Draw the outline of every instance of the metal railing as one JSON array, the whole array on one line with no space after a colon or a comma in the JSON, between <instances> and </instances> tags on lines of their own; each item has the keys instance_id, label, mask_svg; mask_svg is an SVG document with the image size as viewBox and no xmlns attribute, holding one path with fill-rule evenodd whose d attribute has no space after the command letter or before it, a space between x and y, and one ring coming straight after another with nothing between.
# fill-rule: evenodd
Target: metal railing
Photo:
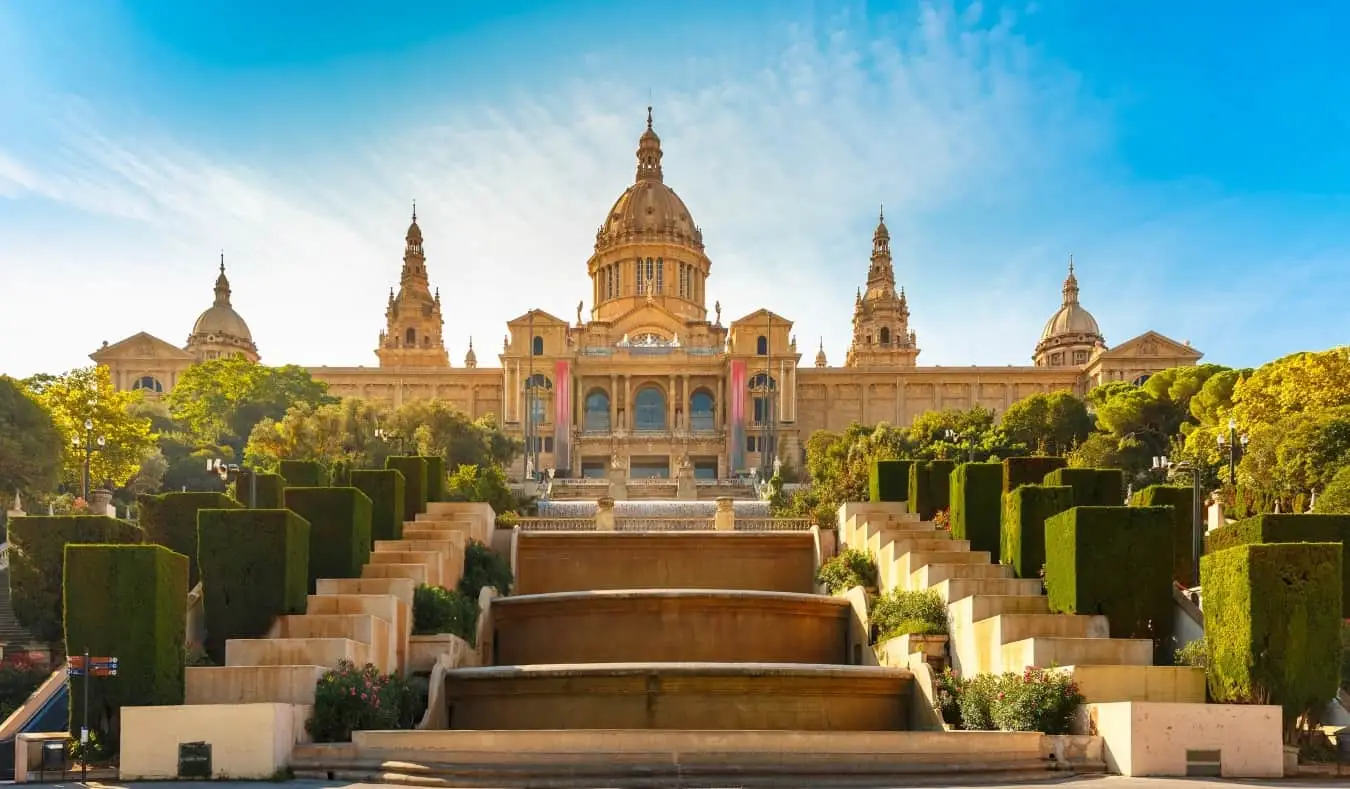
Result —
<instances>
[{"instance_id":1,"label":"metal railing","mask_svg":"<svg viewBox=\"0 0 1350 789\"><path fill-rule=\"evenodd\" d=\"M735 530L740 531L809 531L812 525L810 520L806 518L750 518L738 517L735 521Z\"/></svg>"}]
</instances>

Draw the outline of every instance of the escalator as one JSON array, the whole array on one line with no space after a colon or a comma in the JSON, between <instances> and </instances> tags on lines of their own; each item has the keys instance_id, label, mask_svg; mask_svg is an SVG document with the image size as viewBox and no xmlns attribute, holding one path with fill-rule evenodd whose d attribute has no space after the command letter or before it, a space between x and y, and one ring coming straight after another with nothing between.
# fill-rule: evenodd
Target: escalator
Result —
<instances>
[{"instance_id":1,"label":"escalator","mask_svg":"<svg viewBox=\"0 0 1350 789\"><path fill-rule=\"evenodd\" d=\"M66 667L64 662L29 698L25 703L0 725L0 781L14 780L15 743L19 734L33 732L56 732L69 730L68 694L69 690L66 674Z\"/></svg>"}]
</instances>

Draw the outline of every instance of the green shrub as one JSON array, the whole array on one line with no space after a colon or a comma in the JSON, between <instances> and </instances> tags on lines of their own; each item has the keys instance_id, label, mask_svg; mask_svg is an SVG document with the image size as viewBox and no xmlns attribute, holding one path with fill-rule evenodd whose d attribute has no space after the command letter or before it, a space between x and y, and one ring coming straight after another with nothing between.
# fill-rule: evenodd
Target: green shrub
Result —
<instances>
[{"instance_id":1,"label":"green shrub","mask_svg":"<svg viewBox=\"0 0 1350 789\"><path fill-rule=\"evenodd\" d=\"M189 565L189 588L194 587L200 578L197 563L197 512L203 509L235 509L243 505L221 492L172 492L159 495L141 495L137 497L140 525L145 531L145 541L163 546L187 557Z\"/></svg>"},{"instance_id":2,"label":"green shrub","mask_svg":"<svg viewBox=\"0 0 1350 789\"><path fill-rule=\"evenodd\" d=\"M1185 666L1207 668L1207 651L1205 642L1202 638L1187 643L1177 650L1174 655L1174 663L1178 666Z\"/></svg>"},{"instance_id":3,"label":"green shrub","mask_svg":"<svg viewBox=\"0 0 1350 789\"><path fill-rule=\"evenodd\" d=\"M120 709L125 706L182 705L184 700L188 557L158 545L69 545L65 551L65 635L69 653L118 658L118 677L94 677L89 681L70 682L69 719L72 733L77 733L82 722L85 688L89 687L89 728L99 730L113 746L120 740Z\"/></svg>"},{"instance_id":4,"label":"green shrub","mask_svg":"<svg viewBox=\"0 0 1350 789\"><path fill-rule=\"evenodd\" d=\"M415 592L413 610L413 633L417 635L427 635L451 633L474 645L476 640L476 629L480 609L476 598L471 598L458 590L447 590L440 586L419 585Z\"/></svg>"},{"instance_id":5,"label":"green shrub","mask_svg":"<svg viewBox=\"0 0 1350 789\"><path fill-rule=\"evenodd\" d=\"M250 507L250 478L256 476L256 501L251 507L257 509L283 509L283 491L287 483L280 474L247 472L241 471L232 491L234 499L246 507Z\"/></svg>"},{"instance_id":6,"label":"green shrub","mask_svg":"<svg viewBox=\"0 0 1350 789\"><path fill-rule=\"evenodd\" d=\"M1071 675L1063 671L1029 667L1022 674L1006 673L1001 675L985 674L969 678L958 678L952 674L944 674L939 686L939 704L945 721L958 724L965 730L1038 731L1047 734L1067 734L1077 709L1085 701Z\"/></svg>"},{"instance_id":7,"label":"green shrub","mask_svg":"<svg viewBox=\"0 0 1350 789\"><path fill-rule=\"evenodd\" d=\"M910 467L914 461L906 460L873 460L869 469L869 502L903 502L909 500L909 485Z\"/></svg>"},{"instance_id":8,"label":"green shrub","mask_svg":"<svg viewBox=\"0 0 1350 789\"><path fill-rule=\"evenodd\" d=\"M198 560L202 579L206 632L205 648L214 662L223 666L225 641L234 638L259 638L265 636L277 615L304 614L307 602L309 571L310 523L289 509L254 510L203 510L198 513L199 535Z\"/></svg>"},{"instance_id":9,"label":"green shrub","mask_svg":"<svg viewBox=\"0 0 1350 789\"><path fill-rule=\"evenodd\" d=\"M405 478L403 521L408 522L416 521L416 515L426 511L427 493L426 463L424 458L416 456L391 456L386 459L386 468L399 470Z\"/></svg>"},{"instance_id":10,"label":"green shrub","mask_svg":"<svg viewBox=\"0 0 1350 789\"><path fill-rule=\"evenodd\" d=\"M1000 556L1001 534L1001 506L1003 469L1000 463L965 463L957 466L950 479L950 521L953 540L969 540L972 551L988 551L993 556Z\"/></svg>"},{"instance_id":11,"label":"green shrub","mask_svg":"<svg viewBox=\"0 0 1350 789\"><path fill-rule=\"evenodd\" d=\"M1045 521L1050 517L1072 507L1072 490L1066 486L1050 486L1023 484L1004 496L1004 509L1002 523L1001 562L1011 566L1018 578L1039 578L1045 562Z\"/></svg>"},{"instance_id":12,"label":"green shrub","mask_svg":"<svg viewBox=\"0 0 1350 789\"><path fill-rule=\"evenodd\" d=\"M51 671L47 668L33 664L24 658L20 658L0 665L0 720L6 718L27 701L27 700L50 675Z\"/></svg>"},{"instance_id":13,"label":"green shrub","mask_svg":"<svg viewBox=\"0 0 1350 789\"><path fill-rule=\"evenodd\" d=\"M334 463L331 469L331 486L336 487L351 487L350 476L353 469L350 463L346 461L340 460Z\"/></svg>"},{"instance_id":14,"label":"green shrub","mask_svg":"<svg viewBox=\"0 0 1350 789\"><path fill-rule=\"evenodd\" d=\"M1122 506L1124 502L1124 484L1122 471L1118 469L1073 468L1063 467L1054 470L1047 474L1041 484L1052 486L1066 485L1073 489L1073 501L1075 506L1096 506L1107 507Z\"/></svg>"},{"instance_id":15,"label":"green shrub","mask_svg":"<svg viewBox=\"0 0 1350 789\"><path fill-rule=\"evenodd\" d=\"M948 633L948 613L946 603L936 590L908 591L894 589L874 599L869 612L870 623L879 634L878 643L902 635L944 635Z\"/></svg>"},{"instance_id":16,"label":"green shrub","mask_svg":"<svg viewBox=\"0 0 1350 789\"><path fill-rule=\"evenodd\" d=\"M1193 539L1193 492L1190 486L1151 485L1134 494L1131 504L1135 506L1166 506L1172 508L1174 544L1173 565L1173 579L1187 588L1195 587L1199 580L1194 578Z\"/></svg>"},{"instance_id":17,"label":"green shrub","mask_svg":"<svg viewBox=\"0 0 1350 789\"><path fill-rule=\"evenodd\" d=\"M327 486L329 481L327 472L322 464L316 461L308 460L280 460L279 465L279 474L285 481L286 487L322 487Z\"/></svg>"},{"instance_id":18,"label":"green shrub","mask_svg":"<svg viewBox=\"0 0 1350 789\"><path fill-rule=\"evenodd\" d=\"M351 486L361 490L371 501L371 540L402 540L405 509L405 481L402 473L395 469L353 469L349 475Z\"/></svg>"},{"instance_id":19,"label":"green shrub","mask_svg":"<svg viewBox=\"0 0 1350 789\"><path fill-rule=\"evenodd\" d=\"M325 673L317 683L313 711L305 726L315 743L349 742L353 731L366 730L389 730L412 727L406 716L409 689L406 682L397 675L382 674L370 663L359 669L351 661L342 660L338 667Z\"/></svg>"},{"instance_id":20,"label":"green shrub","mask_svg":"<svg viewBox=\"0 0 1350 789\"><path fill-rule=\"evenodd\" d=\"M1008 493L1023 485L1040 485L1044 483L1046 475L1057 469L1067 466L1067 459L1055 456L1030 456L1008 458L1004 460L1003 492Z\"/></svg>"},{"instance_id":21,"label":"green shrub","mask_svg":"<svg viewBox=\"0 0 1350 789\"><path fill-rule=\"evenodd\" d=\"M870 553L854 548L846 548L822 563L817 573L816 582L824 585L830 594L839 594L855 586L860 586L868 590L876 590L878 580L878 571L874 560Z\"/></svg>"},{"instance_id":22,"label":"green shrub","mask_svg":"<svg viewBox=\"0 0 1350 789\"><path fill-rule=\"evenodd\" d=\"M1077 506L1048 518L1045 522L1045 581L1051 610L1059 613L1107 616L1112 638L1148 638L1157 643L1170 633L1172 624L1172 582L1173 530L1171 514L1166 507L1091 507Z\"/></svg>"},{"instance_id":23,"label":"green shrub","mask_svg":"<svg viewBox=\"0 0 1350 789\"><path fill-rule=\"evenodd\" d=\"M371 500L357 488L311 487L298 487L285 490L286 506L310 523L308 573L310 594L315 592L317 578L358 578L370 558L372 546L371 533Z\"/></svg>"},{"instance_id":24,"label":"green shrub","mask_svg":"<svg viewBox=\"0 0 1350 789\"><path fill-rule=\"evenodd\" d=\"M908 505L910 512L917 513L922 521L931 521L935 512L948 508L950 489L949 477L955 465L953 461L945 460L933 460L924 462L915 462L910 467Z\"/></svg>"},{"instance_id":25,"label":"green shrub","mask_svg":"<svg viewBox=\"0 0 1350 789\"><path fill-rule=\"evenodd\" d=\"M1334 542L1346 547L1350 540L1350 515L1310 514L1262 514L1251 518L1226 525L1209 532L1206 537L1206 554L1241 545L1254 544L1308 542ZM1343 566L1344 575L1342 581L1343 618L1350 618L1350 597L1350 571Z\"/></svg>"},{"instance_id":26,"label":"green shrub","mask_svg":"<svg viewBox=\"0 0 1350 789\"><path fill-rule=\"evenodd\" d=\"M1287 739L1293 733L1299 716L1326 703L1337 692L1341 652L1342 604L1342 549L1339 543L1280 543L1240 545L1203 556L1201 566L1208 657L1207 676L1212 697L1220 703L1277 704L1283 707Z\"/></svg>"},{"instance_id":27,"label":"green shrub","mask_svg":"<svg viewBox=\"0 0 1350 789\"><path fill-rule=\"evenodd\" d=\"M63 576L66 545L71 544L135 544L144 542L145 532L133 523L105 516L74 515L70 516L24 516L10 519L8 525L9 589L13 613L18 622L38 640L49 645L60 645L64 636L63 614L64 604Z\"/></svg>"},{"instance_id":28,"label":"green shrub","mask_svg":"<svg viewBox=\"0 0 1350 789\"><path fill-rule=\"evenodd\" d=\"M423 456L425 463L427 502L439 502L445 500L447 475L444 457L433 455Z\"/></svg>"},{"instance_id":29,"label":"green shrub","mask_svg":"<svg viewBox=\"0 0 1350 789\"><path fill-rule=\"evenodd\" d=\"M513 574L508 560L477 540L472 540L466 545L464 573L458 585L459 592L476 603L483 588L494 587L500 595L509 595L513 585Z\"/></svg>"}]
</instances>

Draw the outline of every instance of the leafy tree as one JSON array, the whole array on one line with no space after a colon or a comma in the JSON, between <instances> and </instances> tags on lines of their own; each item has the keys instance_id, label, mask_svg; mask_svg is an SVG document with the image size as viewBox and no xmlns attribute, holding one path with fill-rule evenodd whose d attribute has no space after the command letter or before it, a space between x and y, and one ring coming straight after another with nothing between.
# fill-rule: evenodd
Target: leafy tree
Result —
<instances>
[{"instance_id":1,"label":"leafy tree","mask_svg":"<svg viewBox=\"0 0 1350 789\"><path fill-rule=\"evenodd\" d=\"M494 511L499 514L515 511L517 507L517 500L508 485L501 467L497 465L480 466L472 464L465 464L457 467L449 476L446 492L447 500L454 501L485 502L491 505Z\"/></svg>"},{"instance_id":2,"label":"leafy tree","mask_svg":"<svg viewBox=\"0 0 1350 789\"><path fill-rule=\"evenodd\" d=\"M1004 433L995 426L993 411L979 406L968 409L947 409L925 412L916 417L905 437L909 456L922 459L967 459L973 450L976 459L987 458L990 454L1005 453L1008 447ZM947 438L948 431L954 434L955 438Z\"/></svg>"},{"instance_id":3,"label":"leafy tree","mask_svg":"<svg viewBox=\"0 0 1350 789\"><path fill-rule=\"evenodd\" d=\"M1061 455L1068 452L1086 439L1093 430L1093 422L1085 401L1067 392L1033 394L1012 404L1003 415L1000 426L1012 444L1030 452Z\"/></svg>"},{"instance_id":4,"label":"leafy tree","mask_svg":"<svg viewBox=\"0 0 1350 789\"><path fill-rule=\"evenodd\" d=\"M356 467L382 467L385 458L397 449L392 443L377 436L376 432L383 420L387 419L387 410L377 404L357 398L346 398L340 401L317 406L304 402L295 404L281 420L264 419L254 427L245 451L246 460L252 467L267 471L275 471L282 459L313 460L330 467L340 462Z\"/></svg>"},{"instance_id":5,"label":"leafy tree","mask_svg":"<svg viewBox=\"0 0 1350 789\"><path fill-rule=\"evenodd\" d=\"M391 417L392 426L396 433L412 443L409 449L415 448L420 454L444 456L448 470L463 465L486 465L508 466L522 450L522 444L504 434L494 417L490 416L475 420L451 404L438 400L418 400L402 405Z\"/></svg>"},{"instance_id":6,"label":"leafy tree","mask_svg":"<svg viewBox=\"0 0 1350 789\"><path fill-rule=\"evenodd\" d=\"M1249 368L1240 370L1223 370L1215 373L1207 379L1199 391L1191 398L1189 407L1192 416L1201 425L1210 426L1223 424L1226 417L1232 411L1234 390L1239 381L1252 375L1253 371Z\"/></svg>"},{"instance_id":7,"label":"leafy tree","mask_svg":"<svg viewBox=\"0 0 1350 789\"><path fill-rule=\"evenodd\" d=\"M1233 415L1242 430L1258 424L1272 425L1288 414L1304 411L1313 411L1350 404L1350 346L1342 346L1325 351L1295 353L1265 365L1237 383L1233 392Z\"/></svg>"},{"instance_id":8,"label":"leafy tree","mask_svg":"<svg viewBox=\"0 0 1350 789\"><path fill-rule=\"evenodd\" d=\"M6 376L0 376L0 505L4 502L7 496L17 491L25 494L46 493L54 489L61 476L63 440L50 414L28 392L19 382Z\"/></svg>"},{"instance_id":9,"label":"leafy tree","mask_svg":"<svg viewBox=\"0 0 1350 789\"><path fill-rule=\"evenodd\" d=\"M139 392L115 391L107 367L97 366L73 370L60 376L38 376L25 382L37 401L49 412L62 438L64 481L74 487L81 485L85 460L86 424L93 425L89 435L106 439L104 447L95 446L90 456L90 486L108 484L118 488L136 477L142 463L155 449L155 439L149 418L133 415L131 407L142 398Z\"/></svg>"},{"instance_id":10,"label":"leafy tree","mask_svg":"<svg viewBox=\"0 0 1350 789\"><path fill-rule=\"evenodd\" d=\"M1318 513L1339 514L1350 514L1350 464L1341 467L1325 488L1318 496L1314 505L1314 511Z\"/></svg>"},{"instance_id":11,"label":"leafy tree","mask_svg":"<svg viewBox=\"0 0 1350 789\"><path fill-rule=\"evenodd\" d=\"M1238 469L1240 484L1253 490L1270 494L1287 504L1298 494L1323 489L1329 485L1340 469L1350 464L1350 405L1311 411L1292 413L1273 425L1259 425L1251 432L1249 445Z\"/></svg>"},{"instance_id":12,"label":"leafy tree","mask_svg":"<svg viewBox=\"0 0 1350 789\"><path fill-rule=\"evenodd\" d=\"M201 444L217 444L229 446L236 457L243 456L244 447L255 425L265 419L282 420L291 406L301 403L316 406L333 401L326 395L327 384L313 380L306 370L297 366L268 367L238 356L229 356L194 364L187 369L167 397L171 416L193 440Z\"/></svg>"}]
</instances>

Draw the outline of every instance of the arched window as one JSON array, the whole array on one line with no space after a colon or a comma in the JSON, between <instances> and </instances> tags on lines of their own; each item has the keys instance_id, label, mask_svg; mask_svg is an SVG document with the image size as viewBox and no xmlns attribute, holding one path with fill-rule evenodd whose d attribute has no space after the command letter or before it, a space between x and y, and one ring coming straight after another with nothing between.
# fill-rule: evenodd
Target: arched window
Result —
<instances>
[{"instance_id":1,"label":"arched window","mask_svg":"<svg viewBox=\"0 0 1350 789\"><path fill-rule=\"evenodd\" d=\"M690 398L689 411L690 419L689 423L692 430L697 431L712 431L715 427L715 402L712 394L705 390L701 389L694 392Z\"/></svg>"},{"instance_id":2,"label":"arched window","mask_svg":"<svg viewBox=\"0 0 1350 789\"><path fill-rule=\"evenodd\" d=\"M1132 381L1133 385L1137 386L1141 386L1150 378L1150 374L1143 374L1138 376Z\"/></svg>"},{"instance_id":3,"label":"arched window","mask_svg":"<svg viewBox=\"0 0 1350 789\"><path fill-rule=\"evenodd\" d=\"M640 430L666 430L666 398L664 392L655 386L648 386L639 390L634 398L635 416L635 429Z\"/></svg>"},{"instance_id":4,"label":"arched window","mask_svg":"<svg viewBox=\"0 0 1350 789\"><path fill-rule=\"evenodd\" d=\"M587 395L584 402L585 411L584 416L584 429L588 432L599 432L606 433L611 430L610 411L610 400L608 394L602 390L594 390Z\"/></svg>"},{"instance_id":5,"label":"arched window","mask_svg":"<svg viewBox=\"0 0 1350 789\"><path fill-rule=\"evenodd\" d=\"M756 347L756 353L759 355L768 355L768 338L762 335L757 338Z\"/></svg>"},{"instance_id":6,"label":"arched window","mask_svg":"<svg viewBox=\"0 0 1350 789\"><path fill-rule=\"evenodd\" d=\"M890 344L890 331L888 327L882 327L880 330L880 343L884 346Z\"/></svg>"},{"instance_id":7,"label":"arched window","mask_svg":"<svg viewBox=\"0 0 1350 789\"><path fill-rule=\"evenodd\" d=\"M405 347L416 348L417 343L416 338L416 329L411 327L406 330L405 337Z\"/></svg>"},{"instance_id":8,"label":"arched window","mask_svg":"<svg viewBox=\"0 0 1350 789\"><path fill-rule=\"evenodd\" d=\"M143 376L135 381L131 388L134 390L147 390L156 393L163 393L162 383L152 376Z\"/></svg>"},{"instance_id":9,"label":"arched window","mask_svg":"<svg viewBox=\"0 0 1350 789\"><path fill-rule=\"evenodd\" d=\"M776 382L773 377L764 372L760 372L751 377L749 384L750 391L771 391L776 390Z\"/></svg>"},{"instance_id":10,"label":"arched window","mask_svg":"<svg viewBox=\"0 0 1350 789\"><path fill-rule=\"evenodd\" d=\"M532 353L535 355L544 355L544 341L542 336L535 336L532 341Z\"/></svg>"}]
</instances>

